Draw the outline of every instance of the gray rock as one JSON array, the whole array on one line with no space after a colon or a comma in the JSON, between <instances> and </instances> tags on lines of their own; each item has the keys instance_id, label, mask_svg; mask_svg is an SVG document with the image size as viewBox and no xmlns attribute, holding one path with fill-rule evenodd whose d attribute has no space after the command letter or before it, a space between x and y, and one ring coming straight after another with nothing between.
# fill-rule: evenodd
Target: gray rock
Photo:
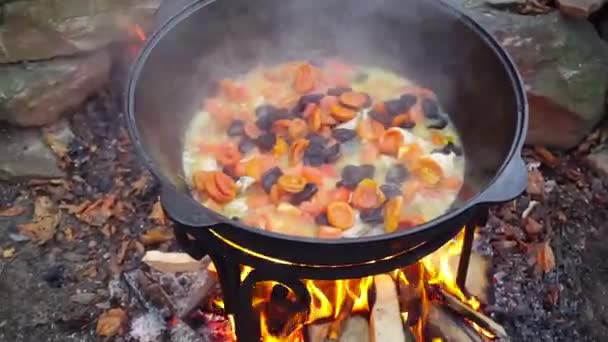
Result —
<instances>
[{"instance_id":1,"label":"gray rock","mask_svg":"<svg viewBox=\"0 0 608 342\"><path fill-rule=\"evenodd\" d=\"M95 300L96 296L94 293L78 293L76 294L75 294L70 297L70 301L81 304L85 305L89 305L90 304Z\"/></svg>"},{"instance_id":2,"label":"gray rock","mask_svg":"<svg viewBox=\"0 0 608 342\"><path fill-rule=\"evenodd\" d=\"M137 24L145 28L151 27L155 13L160 4L160 0L125 0L121 1L109 0L30 0L28 1L15 1L4 5L4 24L0 29L0 63L14 62L25 60L32 61L46 59L53 57L71 55L77 52L87 52L99 49L112 42L123 41L132 41L139 38L133 32L133 26Z\"/></svg>"},{"instance_id":3,"label":"gray rock","mask_svg":"<svg viewBox=\"0 0 608 342\"><path fill-rule=\"evenodd\" d=\"M593 13L600 9L602 5L606 3L606 0L557 0L559 7L561 12L569 16L580 18L586 18Z\"/></svg>"},{"instance_id":4,"label":"gray rock","mask_svg":"<svg viewBox=\"0 0 608 342\"><path fill-rule=\"evenodd\" d=\"M544 15L526 16L498 10L486 5L483 0L447 0L452 4L466 13L491 32L508 51L518 66L527 88L531 114L527 143L567 149L575 146L601 119L605 113L605 96L608 90L608 46L599 36L591 23L586 20L564 17L557 10Z\"/></svg>"},{"instance_id":5,"label":"gray rock","mask_svg":"<svg viewBox=\"0 0 608 342\"><path fill-rule=\"evenodd\" d=\"M21 126L41 126L54 122L65 113L79 105L88 97L100 89L109 80L110 58L108 52L103 50L86 56L75 58L60 58L45 62L41 62L24 65L4 65L0 66L0 98L0 121L4 121Z\"/></svg>"},{"instance_id":6,"label":"gray rock","mask_svg":"<svg viewBox=\"0 0 608 342\"><path fill-rule=\"evenodd\" d=\"M591 154L587 156L586 160L590 167L594 169L597 173L604 177L608 178L608 150L602 150L604 151L599 151Z\"/></svg>"},{"instance_id":7,"label":"gray rock","mask_svg":"<svg viewBox=\"0 0 608 342\"><path fill-rule=\"evenodd\" d=\"M0 139L3 143L0 146L0 180L17 180L29 178L61 178L65 176L64 171L59 168L56 156L43 140L41 132L36 129L5 129L0 132Z\"/></svg>"}]
</instances>

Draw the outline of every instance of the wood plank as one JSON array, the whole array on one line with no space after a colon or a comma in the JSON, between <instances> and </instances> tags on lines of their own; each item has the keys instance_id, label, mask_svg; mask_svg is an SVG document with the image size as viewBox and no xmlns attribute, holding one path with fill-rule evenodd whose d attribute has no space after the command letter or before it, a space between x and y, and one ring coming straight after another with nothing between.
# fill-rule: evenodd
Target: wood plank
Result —
<instances>
[{"instance_id":1,"label":"wood plank","mask_svg":"<svg viewBox=\"0 0 608 342\"><path fill-rule=\"evenodd\" d=\"M391 276L383 274L374 277L374 284L376 296L376 300L373 306L370 320L371 342L384 342L388 341L395 342L405 342L405 337L402 320L399 307L399 302L395 283Z\"/></svg>"}]
</instances>

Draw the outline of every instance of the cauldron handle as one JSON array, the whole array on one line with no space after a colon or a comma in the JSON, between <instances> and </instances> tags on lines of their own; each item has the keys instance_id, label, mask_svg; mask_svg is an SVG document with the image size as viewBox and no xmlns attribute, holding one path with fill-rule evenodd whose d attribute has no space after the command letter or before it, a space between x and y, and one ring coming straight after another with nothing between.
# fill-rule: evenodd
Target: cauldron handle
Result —
<instances>
[{"instance_id":1,"label":"cauldron handle","mask_svg":"<svg viewBox=\"0 0 608 342\"><path fill-rule=\"evenodd\" d=\"M523 160L519 154L516 154L509 162L495 181L491 184L489 188L485 191L475 200L476 204L497 204L506 202L514 199L522 194L526 188L527 184L527 169Z\"/></svg>"}]
</instances>

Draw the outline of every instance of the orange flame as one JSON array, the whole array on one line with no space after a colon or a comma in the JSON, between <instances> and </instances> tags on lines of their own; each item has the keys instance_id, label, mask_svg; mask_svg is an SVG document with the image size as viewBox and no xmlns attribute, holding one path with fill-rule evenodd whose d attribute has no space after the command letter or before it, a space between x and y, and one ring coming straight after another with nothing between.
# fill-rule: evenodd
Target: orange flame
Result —
<instances>
[{"instance_id":1,"label":"orange flame","mask_svg":"<svg viewBox=\"0 0 608 342\"><path fill-rule=\"evenodd\" d=\"M143 29L138 24L134 24L133 27L133 32L139 40L143 42L147 40L147 37Z\"/></svg>"}]
</instances>

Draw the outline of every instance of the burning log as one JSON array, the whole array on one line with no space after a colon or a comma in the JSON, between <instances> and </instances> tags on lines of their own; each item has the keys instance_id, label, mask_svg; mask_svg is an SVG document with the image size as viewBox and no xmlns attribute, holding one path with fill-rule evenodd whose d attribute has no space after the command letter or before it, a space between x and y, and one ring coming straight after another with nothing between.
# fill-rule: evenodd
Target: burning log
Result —
<instances>
[{"instance_id":1,"label":"burning log","mask_svg":"<svg viewBox=\"0 0 608 342\"><path fill-rule=\"evenodd\" d=\"M218 283L218 279L210 274L207 270L210 264L212 264L208 256L200 260L200 262L195 284L193 284L189 296L177 303L179 315L182 319L184 319L189 316L200 307L205 302L216 287Z\"/></svg>"},{"instance_id":2,"label":"burning log","mask_svg":"<svg viewBox=\"0 0 608 342\"><path fill-rule=\"evenodd\" d=\"M374 283L376 296L376 300L371 311L370 325L372 342L381 342L385 341L398 342L406 341L404 332L395 282L390 275L383 274L374 277Z\"/></svg>"},{"instance_id":3,"label":"burning log","mask_svg":"<svg viewBox=\"0 0 608 342\"><path fill-rule=\"evenodd\" d=\"M466 293L474 296L483 303L488 303L488 293L489 285L488 278L489 280L488 272L490 264L488 258L481 255L478 252L472 251L469 263L469 271L467 274L465 289ZM458 269L458 264L460 259L460 255L456 255L451 257L448 262L450 269L454 275Z\"/></svg>"},{"instance_id":4,"label":"burning log","mask_svg":"<svg viewBox=\"0 0 608 342\"><path fill-rule=\"evenodd\" d=\"M432 338L440 338L445 341L456 342L482 342L483 340L474 329L467 325L462 317L458 317L448 311L437 302L431 302L428 311L426 330L426 334L428 341Z\"/></svg>"},{"instance_id":5,"label":"burning log","mask_svg":"<svg viewBox=\"0 0 608 342\"><path fill-rule=\"evenodd\" d=\"M308 338L307 341L312 342L325 342L329 329L329 327L331 323L327 322L328 323L321 323L311 324L307 326L307 334Z\"/></svg>"},{"instance_id":6,"label":"burning log","mask_svg":"<svg viewBox=\"0 0 608 342\"><path fill-rule=\"evenodd\" d=\"M398 281L398 297L400 309L401 312L407 312L407 322L403 322L409 326L413 325L419 318L422 313L422 292L419 288L415 286L410 284L406 284L401 281Z\"/></svg>"},{"instance_id":7,"label":"burning log","mask_svg":"<svg viewBox=\"0 0 608 342\"><path fill-rule=\"evenodd\" d=\"M364 317L358 316L352 316L346 320L343 331L338 341L341 342L370 342L370 336L369 325L368 321Z\"/></svg>"},{"instance_id":8,"label":"burning log","mask_svg":"<svg viewBox=\"0 0 608 342\"><path fill-rule=\"evenodd\" d=\"M344 302L335 320L330 324L329 329L327 336L328 341L342 341L341 337L346 324L350 317L352 309L354 304L354 300L349 296L347 295L344 300Z\"/></svg>"},{"instance_id":9,"label":"burning log","mask_svg":"<svg viewBox=\"0 0 608 342\"><path fill-rule=\"evenodd\" d=\"M480 327L488 331L500 339L509 339L505 329L501 325L482 313L474 310L462 302L456 297L440 288L438 290L443 297L443 302L449 309L476 324Z\"/></svg>"}]
</instances>

